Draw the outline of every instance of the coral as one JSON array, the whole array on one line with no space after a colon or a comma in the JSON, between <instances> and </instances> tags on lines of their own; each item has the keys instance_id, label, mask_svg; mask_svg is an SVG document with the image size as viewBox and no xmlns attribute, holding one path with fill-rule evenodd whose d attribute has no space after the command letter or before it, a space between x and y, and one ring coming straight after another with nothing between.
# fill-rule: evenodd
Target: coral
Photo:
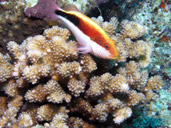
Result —
<instances>
[{"instance_id":1,"label":"coral","mask_svg":"<svg viewBox=\"0 0 171 128\"><path fill-rule=\"evenodd\" d=\"M55 2L54 0L49 0L48 2L45 0L38 0L37 4L34 6L26 9L25 14L28 18L29 17L33 16L37 18L43 19L44 18L48 18L48 19L53 21L57 20L57 18L55 14L55 11L58 7Z\"/></svg>"},{"instance_id":2,"label":"coral","mask_svg":"<svg viewBox=\"0 0 171 128\"><path fill-rule=\"evenodd\" d=\"M104 93L104 90L108 88L107 85L109 85L109 82L112 76L110 73L106 73L100 76L101 77L96 76L91 78L90 81L90 86L88 90L87 91L87 95L90 96L98 96Z\"/></svg>"},{"instance_id":3,"label":"coral","mask_svg":"<svg viewBox=\"0 0 171 128\"><path fill-rule=\"evenodd\" d=\"M41 102L45 100L46 96L46 95L43 90L43 86L41 85L37 85L37 86L32 89L33 90L28 90L26 94L25 95L25 99L29 101L30 102Z\"/></svg>"},{"instance_id":4,"label":"coral","mask_svg":"<svg viewBox=\"0 0 171 128\"><path fill-rule=\"evenodd\" d=\"M129 88L127 81L125 77L125 76L119 74L115 74L117 75L113 77L110 82L109 89L111 92L111 93L122 92L128 92Z\"/></svg>"},{"instance_id":5,"label":"coral","mask_svg":"<svg viewBox=\"0 0 171 128\"><path fill-rule=\"evenodd\" d=\"M96 63L95 62L90 55L86 54L85 54L81 56L80 63L82 67L82 71L84 72L88 72L89 73L97 69Z\"/></svg>"},{"instance_id":6,"label":"coral","mask_svg":"<svg viewBox=\"0 0 171 128\"><path fill-rule=\"evenodd\" d=\"M63 113L60 113L56 114L53 118L51 124L50 122L50 127L55 128L55 127L64 128L69 128L67 125L67 121L68 115Z\"/></svg>"},{"instance_id":7,"label":"coral","mask_svg":"<svg viewBox=\"0 0 171 128\"><path fill-rule=\"evenodd\" d=\"M40 106L32 103L31 105L29 102L28 106L29 106L26 111L26 113L27 113L31 116L33 123L33 125L36 125L37 123L37 111ZM27 105L26 104L26 106L27 106Z\"/></svg>"},{"instance_id":8,"label":"coral","mask_svg":"<svg viewBox=\"0 0 171 128\"><path fill-rule=\"evenodd\" d=\"M54 110L55 112L55 107L51 105L46 105L48 104L44 105L39 108L38 107L37 113L37 117L38 121L48 121L52 120L52 118L55 114Z\"/></svg>"},{"instance_id":9,"label":"coral","mask_svg":"<svg viewBox=\"0 0 171 128\"><path fill-rule=\"evenodd\" d=\"M54 105L50 104L46 104L44 105L43 105L37 109L37 114L36 119L37 117L38 121L51 121L55 114L58 114L60 112L65 113L66 112L67 114L67 111L65 107L58 107Z\"/></svg>"},{"instance_id":10,"label":"coral","mask_svg":"<svg viewBox=\"0 0 171 128\"><path fill-rule=\"evenodd\" d=\"M115 123L119 124L124 121L124 120L128 118L132 115L132 111L131 108L127 107L119 109L117 109L114 115L114 119L113 119Z\"/></svg>"},{"instance_id":11,"label":"coral","mask_svg":"<svg viewBox=\"0 0 171 128\"><path fill-rule=\"evenodd\" d=\"M65 90L61 90L63 89L59 86L56 88L58 89L53 92L48 96L47 95L47 99L49 102L58 103L62 103L65 99L66 102L70 102L71 99L69 95L69 100L67 94L63 91Z\"/></svg>"},{"instance_id":12,"label":"coral","mask_svg":"<svg viewBox=\"0 0 171 128\"><path fill-rule=\"evenodd\" d=\"M169 97L171 96L170 92L167 90L163 90L163 89L159 91L158 90L158 95L159 94L155 100L148 101L151 103L147 104L146 104L135 107L134 112L133 119L128 121L130 122L129 123L125 122L123 126L126 128L134 127L138 127L142 128L147 127L169 127L171 126L170 117L171 112L169 108L170 108L171 99L167 97ZM152 93L152 91L150 91L146 93ZM147 94L150 95L152 94Z\"/></svg>"},{"instance_id":13,"label":"coral","mask_svg":"<svg viewBox=\"0 0 171 128\"><path fill-rule=\"evenodd\" d=\"M145 95L146 99L144 100L147 102L151 100L151 99L155 99L157 96L157 94L150 90L146 92Z\"/></svg>"},{"instance_id":14,"label":"coral","mask_svg":"<svg viewBox=\"0 0 171 128\"><path fill-rule=\"evenodd\" d=\"M142 72L141 70L141 75L139 84L136 84L139 86L135 87L138 89L136 90L139 90L144 87L147 83L148 78L148 74L147 70L143 70Z\"/></svg>"},{"instance_id":15,"label":"coral","mask_svg":"<svg viewBox=\"0 0 171 128\"><path fill-rule=\"evenodd\" d=\"M91 124L89 124L81 119L82 118L76 117L78 118L74 117L70 117L69 122L71 127L77 128L81 127L85 128L83 127L88 128L86 127L90 128L94 128L96 127Z\"/></svg>"},{"instance_id":16,"label":"coral","mask_svg":"<svg viewBox=\"0 0 171 128\"><path fill-rule=\"evenodd\" d=\"M15 107L18 111L23 104L23 97L21 96L17 96L8 100L8 106L7 104L8 108L13 107Z\"/></svg>"},{"instance_id":17,"label":"coral","mask_svg":"<svg viewBox=\"0 0 171 128\"><path fill-rule=\"evenodd\" d=\"M57 26L52 26L54 27L44 30L43 35L44 35L48 38L51 38L57 36L62 37L66 42L71 34L69 30L64 28L61 28Z\"/></svg>"},{"instance_id":18,"label":"coral","mask_svg":"<svg viewBox=\"0 0 171 128\"><path fill-rule=\"evenodd\" d=\"M147 81L147 85L143 88L144 91L155 90L160 90L163 86L163 82L161 76L157 75L156 75L152 77Z\"/></svg>"},{"instance_id":19,"label":"coral","mask_svg":"<svg viewBox=\"0 0 171 128\"><path fill-rule=\"evenodd\" d=\"M145 41L140 40L136 41L138 42L132 43L132 46L129 51L129 57L132 58L136 58L136 57L145 55L146 48ZM133 49L135 50L132 50Z\"/></svg>"},{"instance_id":20,"label":"coral","mask_svg":"<svg viewBox=\"0 0 171 128\"><path fill-rule=\"evenodd\" d=\"M98 18L94 17L90 18L99 25L102 26L102 25L104 21L103 17L101 16L97 17Z\"/></svg>"},{"instance_id":21,"label":"coral","mask_svg":"<svg viewBox=\"0 0 171 128\"><path fill-rule=\"evenodd\" d=\"M9 83L11 84L7 84L4 89L6 94L7 94L14 97L14 96L19 94L16 83Z\"/></svg>"},{"instance_id":22,"label":"coral","mask_svg":"<svg viewBox=\"0 0 171 128\"><path fill-rule=\"evenodd\" d=\"M58 85L59 87L59 82L58 84L55 80L50 80L43 86L43 90L45 94L49 94L55 91L56 90L57 90Z\"/></svg>"},{"instance_id":23,"label":"coral","mask_svg":"<svg viewBox=\"0 0 171 128\"><path fill-rule=\"evenodd\" d=\"M85 90L85 85L86 87L85 83L84 83L73 78L71 79L70 79L67 86L70 91L71 91L72 95L74 95L76 97L80 96L80 93L83 93Z\"/></svg>"},{"instance_id":24,"label":"coral","mask_svg":"<svg viewBox=\"0 0 171 128\"><path fill-rule=\"evenodd\" d=\"M9 78L10 78L12 74L11 74L13 67L8 61L8 58L5 58L9 56L8 55L4 56L0 53L0 82L4 82L5 81Z\"/></svg>"},{"instance_id":25,"label":"coral","mask_svg":"<svg viewBox=\"0 0 171 128\"><path fill-rule=\"evenodd\" d=\"M136 23L136 22L125 20L124 19L121 23L121 25L123 29L124 30L121 30L122 35L127 38L136 39L140 37L148 32L146 27L142 25Z\"/></svg>"},{"instance_id":26,"label":"coral","mask_svg":"<svg viewBox=\"0 0 171 128\"><path fill-rule=\"evenodd\" d=\"M4 53L6 53L7 52L6 47L7 42L11 41L12 40L16 41L19 43L20 43L26 38L31 35L36 35L41 32L42 32L43 28L49 26L47 22L46 21L36 20L34 21L27 18L25 16L23 12L26 5L25 0L17 0L19 1L12 0L8 1L7 0L3 1L0 1L1 5L0 10L1 13L0 16L1 21L0 22L0 34L1 32L0 39L0 51Z\"/></svg>"},{"instance_id":27,"label":"coral","mask_svg":"<svg viewBox=\"0 0 171 128\"><path fill-rule=\"evenodd\" d=\"M14 123L16 123L16 119L15 118L17 114L18 110L14 107L12 107L8 108L5 112L4 110L3 116L1 116L0 121L0 126L2 127L6 127L6 125L10 124L8 125L13 126Z\"/></svg>"},{"instance_id":28,"label":"coral","mask_svg":"<svg viewBox=\"0 0 171 128\"><path fill-rule=\"evenodd\" d=\"M152 1L146 0L141 4L141 7L136 10L131 19L140 23L147 26L149 29L149 36L156 41L163 35L165 30L166 30L169 25L170 17L171 19L170 14L169 7L170 5L165 4L168 10L167 12L160 8L161 0L156 1ZM162 16L162 20L160 20L161 18Z\"/></svg>"},{"instance_id":29,"label":"coral","mask_svg":"<svg viewBox=\"0 0 171 128\"><path fill-rule=\"evenodd\" d=\"M25 128L23 127L28 127L32 126L32 123L33 125L32 119L29 114L25 113L21 113L18 118L18 127Z\"/></svg>"},{"instance_id":30,"label":"coral","mask_svg":"<svg viewBox=\"0 0 171 128\"><path fill-rule=\"evenodd\" d=\"M126 64L126 67L128 79L128 83L131 85L133 85L139 82L140 78L141 73L140 75L140 69L138 64L134 61L130 61L130 62Z\"/></svg>"},{"instance_id":31,"label":"coral","mask_svg":"<svg viewBox=\"0 0 171 128\"><path fill-rule=\"evenodd\" d=\"M143 68L146 67L150 64L151 54L153 45L146 41L141 39L142 35L146 33L146 29L137 23L128 21L122 21L128 23L128 27L119 24L118 20L114 17L108 22L104 22L102 17L96 18L92 18L103 27L116 42L120 55L118 59L114 61L102 60L96 58L89 54L80 54L72 48L78 44L75 40L71 40L69 37L71 34L68 29L55 26L44 31L42 35L31 36L25 39L20 45L13 41L10 41L7 46L10 53L5 55L0 54L0 90L1 94L0 113L0 126L3 127L59 127L88 127L92 128L97 127L98 123L102 124L109 121L113 118L114 125L123 123L127 118L131 117L132 113L134 107L145 104L156 98L156 92L162 88L163 83L161 76L157 75L149 75L148 70ZM99 61L101 63L107 67L100 67ZM141 65L145 62L144 66Z\"/></svg>"},{"instance_id":32,"label":"coral","mask_svg":"<svg viewBox=\"0 0 171 128\"><path fill-rule=\"evenodd\" d=\"M138 93L134 90L131 90L129 93L129 95L127 99L127 103L126 101L127 106L133 106L140 102L143 102L145 99L145 95L142 93Z\"/></svg>"},{"instance_id":33,"label":"coral","mask_svg":"<svg viewBox=\"0 0 171 128\"><path fill-rule=\"evenodd\" d=\"M116 17L112 17L109 22L104 22L102 25L103 30L104 29L107 34L109 34L109 36L112 36L115 32L115 31L117 28L119 23L117 18Z\"/></svg>"},{"instance_id":34,"label":"coral","mask_svg":"<svg viewBox=\"0 0 171 128\"><path fill-rule=\"evenodd\" d=\"M149 43L149 45L146 44L146 50L145 51L146 53L142 61L141 59L139 62L140 67L144 68L148 66L149 66L149 65L152 61L151 57L152 51L153 50L152 47L153 47L152 44Z\"/></svg>"},{"instance_id":35,"label":"coral","mask_svg":"<svg viewBox=\"0 0 171 128\"><path fill-rule=\"evenodd\" d=\"M79 63L75 61L76 62L69 62L67 63L65 62L59 65L57 72L58 73L63 77L70 77L68 76L72 77L74 75L79 74L82 69L81 68L80 64Z\"/></svg>"},{"instance_id":36,"label":"coral","mask_svg":"<svg viewBox=\"0 0 171 128\"><path fill-rule=\"evenodd\" d=\"M106 104L100 103L101 104L97 104L93 109L93 115L96 115L95 119L103 122L107 120L107 118L109 111L108 106Z\"/></svg>"},{"instance_id":37,"label":"coral","mask_svg":"<svg viewBox=\"0 0 171 128\"><path fill-rule=\"evenodd\" d=\"M147 61L152 61L150 68L154 75L156 72L160 75L164 75L166 77L162 78L166 81L167 81L167 86L169 87L171 79L170 65L171 55L170 57L171 51L171 42L170 38L171 36L170 34L171 30L170 26L171 14L171 5L169 0L160 0L154 1L146 0L141 2L140 6L130 13L133 13L130 15L132 15L129 19L133 20L142 24L148 27L149 33L146 38L146 40L152 40L153 46L154 44L153 51L153 55L152 60L147 59Z\"/></svg>"},{"instance_id":38,"label":"coral","mask_svg":"<svg viewBox=\"0 0 171 128\"><path fill-rule=\"evenodd\" d=\"M91 119L90 117L91 117L93 109L90 103L87 101L81 98L77 98L77 100L76 98L71 107L71 112L81 112L81 114L85 115Z\"/></svg>"},{"instance_id":39,"label":"coral","mask_svg":"<svg viewBox=\"0 0 171 128\"><path fill-rule=\"evenodd\" d=\"M121 100L120 102L120 100L116 98L112 98L112 99L107 100L107 104L108 104L110 109L113 111L117 108L123 108L124 106L124 102L123 104Z\"/></svg>"},{"instance_id":40,"label":"coral","mask_svg":"<svg viewBox=\"0 0 171 128\"><path fill-rule=\"evenodd\" d=\"M33 84L37 83L37 80L41 77L49 76L47 75L50 73L50 69L49 65L40 65L42 64L38 65L40 64L36 64L31 66L26 66L23 71L23 77L29 81Z\"/></svg>"},{"instance_id":41,"label":"coral","mask_svg":"<svg viewBox=\"0 0 171 128\"><path fill-rule=\"evenodd\" d=\"M90 87L87 92L88 95L91 96L97 96L102 94L103 92L104 87L102 86L101 85L100 80L99 82L99 77L94 77L90 79Z\"/></svg>"},{"instance_id":42,"label":"coral","mask_svg":"<svg viewBox=\"0 0 171 128\"><path fill-rule=\"evenodd\" d=\"M1 95L0 99L1 103L0 101L0 116L2 116L4 111L8 110L7 109L7 97L2 97Z\"/></svg>"}]
</instances>

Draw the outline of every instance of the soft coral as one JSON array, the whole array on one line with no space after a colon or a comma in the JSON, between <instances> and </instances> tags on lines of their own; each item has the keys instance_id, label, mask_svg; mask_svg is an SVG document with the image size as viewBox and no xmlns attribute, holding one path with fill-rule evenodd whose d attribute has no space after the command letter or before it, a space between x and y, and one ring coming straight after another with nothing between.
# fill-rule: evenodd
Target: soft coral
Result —
<instances>
[{"instance_id":1,"label":"soft coral","mask_svg":"<svg viewBox=\"0 0 171 128\"><path fill-rule=\"evenodd\" d=\"M55 11L60 9L60 8L54 0L39 0L37 4L33 7L29 8L25 11L25 15L29 17L34 17L42 19L47 19L53 21L57 20L58 19L55 13Z\"/></svg>"}]
</instances>

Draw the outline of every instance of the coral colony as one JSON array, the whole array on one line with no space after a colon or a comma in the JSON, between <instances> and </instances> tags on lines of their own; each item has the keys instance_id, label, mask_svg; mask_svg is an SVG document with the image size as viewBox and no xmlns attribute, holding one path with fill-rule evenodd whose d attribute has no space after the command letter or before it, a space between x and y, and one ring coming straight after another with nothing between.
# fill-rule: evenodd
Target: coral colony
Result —
<instances>
[{"instance_id":1,"label":"coral colony","mask_svg":"<svg viewBox=\"0 0 171 128\"><path fill-rule=\"evenodd\" d=\"M67 28L63 28L56 26L44 30L43 34L29 37L24 40L20 45L13 41L8 41L7 46L9 53L5 54L0 53L0 89L1 93L0 100L0 127L13 128L29 128L33 127L48 128L82 128L95 128L97 123L104 123L109 121L111 117L114 124L121 125L124 121L132 116L133 112L132 108L137 105L145 104L156 97L155 91L160 90L163 85L162 77L158 75L150 76L148 72L145 68L151 63L151 57L153 46L150 42L141 39L142 35L148 34L148 28L133 21L123 20L120 24L116 17L112 17L109 22L103 20L101 16L97 18L92 18L95 22L101 26L106 32L116 43L117 48L119 52L119 56L116 62L118 66L112 67L116 69L114 74L108 71L104 73L100 73L101 69L98 68L98 64L90 54L80 54L72 48L77 46L77 42L70 39L71 33Z\"/></svg>"},{"instance_id":2,"label":"coral colony","mask_svg":"<svg viewBox=\"0 0 171 128\"><path fill-rule=\"evenodd\" d=\"M43 35L39 35L25 39L20 46L14 41L9 41L7 47L10 53L10 54L0 55L1 60L0 65L0 71L1 91L5 95L0 97L1 101L0 105L1 107L0 115L1 113L0 124L1 127L30 127L42 122L43 120L46 127L95 127L90 122L106 122L109 114L113 116L113 123L120 124L132 115L132 107L138 104L142 104L148 102L156 95L154 91L161 89L163 85L162 78L158 75L148 78L148 72L144 68L148 66L151 61L152 45L148 42L138 39L147 32L146 27L126 20L121 22L122 29L120 33L116 33L118 22L116 18L113 16L109 22L104 22L102 17L93 18L117 43L117 47L120 53L120 55L117 61L125 64L125 66L117 66L117 73L112 75L108 72L100 75L94 75L93 71L98 70L96 62L93 59L90 54L79 54L71 48L78 44L75 41L69 40L70 33L69 30L55 26L44 31ZM83 120L81 117L69 116L71 112L73 116L75 112L82 114ZM117 96L123 94L127 96L123 98ZM131 58L133 59L127 62L127 58ZM84 121L84 117L88 119Z\"/></svg>"}]
</instances>

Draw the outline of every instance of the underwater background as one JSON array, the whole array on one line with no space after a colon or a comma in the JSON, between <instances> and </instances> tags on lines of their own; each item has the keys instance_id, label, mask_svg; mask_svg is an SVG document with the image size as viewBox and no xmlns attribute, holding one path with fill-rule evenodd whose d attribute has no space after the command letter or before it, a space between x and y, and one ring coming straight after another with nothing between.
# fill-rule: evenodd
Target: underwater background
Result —
<instances>
[{"instance_id":1,"label":"underwater background","mask_svg":"<svg viewBox=\"0 0 171 128\"><path fill-rule=\"evenodd\" d=\"M171 33L171 0L55 0L62 9L69 4L75 5L80 11L89 17L102 27L105 31L116 43L117 48L120 54L118 59L114 60L106 60L98 58L89 54L80 54L76 51L72 49L77 43L74 37L67 27L61 21L52 21L26 17L24 12L30 7L35 6L38 0L0 0L0 128L69 128L144 128L171 128Z\"/></svg>"}]
</instances>

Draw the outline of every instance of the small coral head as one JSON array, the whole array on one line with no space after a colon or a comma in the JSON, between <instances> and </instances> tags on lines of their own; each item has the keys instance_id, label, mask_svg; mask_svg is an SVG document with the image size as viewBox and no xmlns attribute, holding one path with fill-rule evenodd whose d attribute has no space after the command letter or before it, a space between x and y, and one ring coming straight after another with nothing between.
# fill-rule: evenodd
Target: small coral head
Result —
<instances>
[{"instance_id":1,"label":"small coral head","mask_svg":"<svg viewBox=\"0 0 171 128\"><path fill-rule=\"evenodd\" d=\"M30 17L34 17L42 19L47 19L53 21L57 20L58 19L56 14L55 13L56 10L60 10L60 8L54 0L38 0L38 3L33 7L29 7L31 8L26 9L25 14L26 16L30 18Z\"/></svg>"}]
</instances>

